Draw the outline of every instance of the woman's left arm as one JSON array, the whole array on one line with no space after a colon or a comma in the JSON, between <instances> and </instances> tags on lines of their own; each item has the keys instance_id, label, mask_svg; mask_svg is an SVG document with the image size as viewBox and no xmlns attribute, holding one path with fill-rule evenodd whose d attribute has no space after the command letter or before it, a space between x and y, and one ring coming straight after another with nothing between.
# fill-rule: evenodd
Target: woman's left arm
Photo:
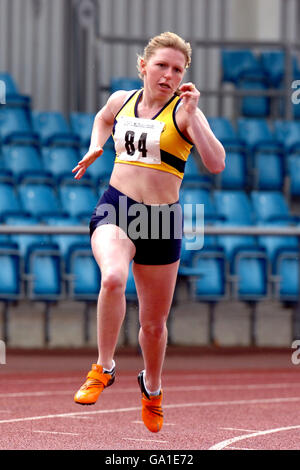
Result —
<instances>
[{"instance_id":1,"label":"woman's left arm","mask_svg":"<svg viewBox=\"0 0 300 470\"><path fill-rule=\"evenodd\" d=\"M202 159L204 166L212 173L219 173L223 171L225 167L225 151L223 146L213 133L206 118L202 112L198 107L198 104L200 93L192 83L186 83L180 87L182 103L182 122L186 135L194 144Z\"/></svg>"}]
</instances>

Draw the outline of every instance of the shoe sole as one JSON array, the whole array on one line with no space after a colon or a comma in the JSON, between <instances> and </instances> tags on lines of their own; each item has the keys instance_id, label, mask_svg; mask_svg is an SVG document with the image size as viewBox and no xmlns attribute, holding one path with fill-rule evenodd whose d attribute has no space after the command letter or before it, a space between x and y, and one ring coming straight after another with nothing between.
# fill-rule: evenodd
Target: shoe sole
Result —
<instances>
[{"instance_id":1,"label":"shoe sole","mask_svg":"<svg viewBox=\"0 0 300 470\"><path fill-rule=\"evenodd\" d=\"M83 406L88 406L93 405L97 402L89 403L82 403L74 400L75 403Z\"/></svg>"},{"instance_id":2,"label":"shoe sole","mask_svg":"<svg viewBox=\"0 0 300 470\"><path fill-rule=\"evenodd\" d=\"M74 400L75 403L80 405L87 406L93 405L96 404L96 400L95 402L88 403L84 403ZM110 379L111 380L107 383L107 387L106 385L103 390L108 387L112 385L113 384L115 380L115 376Z\"/></svg>"}]
</instances>

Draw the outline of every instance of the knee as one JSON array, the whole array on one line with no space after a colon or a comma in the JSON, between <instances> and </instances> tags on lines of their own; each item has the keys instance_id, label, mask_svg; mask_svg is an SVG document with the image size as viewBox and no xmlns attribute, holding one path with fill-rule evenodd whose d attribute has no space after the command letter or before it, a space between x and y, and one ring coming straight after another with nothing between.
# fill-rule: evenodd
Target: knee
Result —
<instances>
[{"instance_id":1,"label":"knee","mask_svg":"<svg viewBox=\"0 0 300 470\"><path fill-rule=\"evenodd\" d=\"M109 291L114 291L118 290L125 291L126 285L126 277L119 271L114 269L103 273L101 279L101 288L106 290Z\"/></svg>"},{"instance_id":2,"label":"knee","mask_svg":"<svg viewBox=\"0 0 300 470\"><path fill-rule=\"evenodd\" d=\"M166 323L163 319L159 322L146 322L141 324L141 328L145 336L150 337L154 339L159 339L165 334L166 330Z\"/></svg>"}]
</instances>

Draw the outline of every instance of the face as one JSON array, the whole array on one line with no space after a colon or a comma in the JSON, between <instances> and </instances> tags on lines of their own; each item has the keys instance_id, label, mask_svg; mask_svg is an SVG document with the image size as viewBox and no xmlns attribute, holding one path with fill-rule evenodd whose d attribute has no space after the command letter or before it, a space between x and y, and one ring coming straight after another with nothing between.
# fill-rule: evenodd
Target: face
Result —
<instances>
[{"instance_id":1,"label":"face","mask_svg":"<svg viewBox=\"0 0 300 470\"><path fill-rule=\"evenodd\" d=\"M181 83L185 70L185 56L181 51L171 48L158 48L146 63L143 59L141 62L141 71L144 77L144 88L157 95L167 97L173 95Z\"/></svg>"}]
</instances>

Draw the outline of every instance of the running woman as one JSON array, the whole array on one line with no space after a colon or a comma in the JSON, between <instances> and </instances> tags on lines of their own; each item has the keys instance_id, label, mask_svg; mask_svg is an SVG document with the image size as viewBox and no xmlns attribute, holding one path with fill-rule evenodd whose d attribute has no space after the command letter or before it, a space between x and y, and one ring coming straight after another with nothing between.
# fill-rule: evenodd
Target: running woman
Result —
<instances>
[{"instance_id":1,"label":"running woman","mask_svg":"<svg viewBox=\"0 0 300 470\"><path fill-rule=\"evenodd\" d=\"M187 159L194 144L207 170L216 174L222 172L225 166L225 150L211 130L206 118L198 106L200 94L193 83L182 83L185 72L191 62L191 45L174 33L166 32L151 39L138 60L139 75L143 81L143 88L133 91L118 91L112 94L105 105L96 115L91 136L89 151L73 170L76 179L80 179L88 168L103 152L103 147L112 132L115 145L116 157L108 188L98 202L90 221L90 231L93 254L101 271L101 285L97 307L98 360L92 367L84 383L74 396L75 402L83 405L94 404L105 387L112 385L115 379L115 368L114 355L126 308L125 290L131 260L138 298L140 328L139 340L145 368L137 375L142 397L142 418L145 425L152 432L160 432L163 422L161 378L167 343L167 321L173 297L180 259L182 227L182 215L179 200L179 192ZM167 222L168 236L160 225ZM163 214L162 221L159 217L159 210Z\"/></svg>"}]
</instances>

